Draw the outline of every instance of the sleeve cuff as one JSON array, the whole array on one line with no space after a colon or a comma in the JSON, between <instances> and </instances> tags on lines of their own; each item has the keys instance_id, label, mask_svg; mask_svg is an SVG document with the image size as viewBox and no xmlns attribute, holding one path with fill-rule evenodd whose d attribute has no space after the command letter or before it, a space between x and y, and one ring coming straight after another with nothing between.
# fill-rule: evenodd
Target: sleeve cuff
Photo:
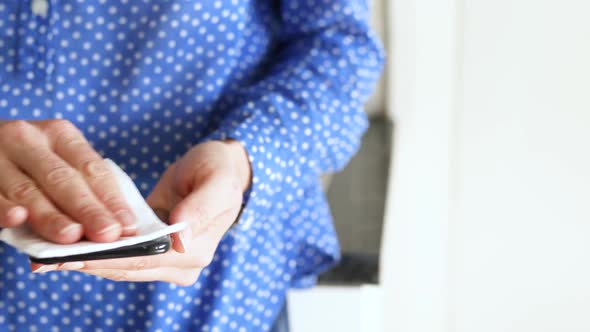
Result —
<instances>
[{"instance_id":1,"label":"sleeve cuff","mask_svg":"<svg viewBox=\"0 0 590 332\"><path fill-rule=\"evenodd\" d=\"M254 113L238 121L231 118L226 119L216 130L208 135L204 141L233 139L241 143L247 151L252 171L252 183L249 189L244 193L243 206L240 217L235 221L246 227L255 220L271 214L273 206L271 202L276 201L276 195L281 193L282 184L284 180L284 171L289 164L285 158L288 152L281 140L281 132L280 127L270 124L266 115ZM292 181L289 176L287 181Z\"/></svg>"}]
</instances>

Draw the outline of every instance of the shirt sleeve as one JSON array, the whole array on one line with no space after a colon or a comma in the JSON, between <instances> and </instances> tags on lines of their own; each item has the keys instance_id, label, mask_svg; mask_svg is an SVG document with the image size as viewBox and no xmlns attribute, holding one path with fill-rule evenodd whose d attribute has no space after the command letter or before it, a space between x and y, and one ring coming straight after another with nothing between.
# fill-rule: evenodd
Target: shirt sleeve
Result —
<instances>
[{"instance_id":1,"label":"shirt sleeve","mask_svg":"<svg viewBox=\"0 0 590 332\"><path fill-rule=\"evenodd\" d=\"M320 173L341 170L358 148L361 137L367 126L363 104L372 91L381 70L384 55L377 38L368 25L368 6L364 0L307 1L292 0L283 0L280 5L279 11L281 16L276 51L263 77L254 84L244 88L236 98L243 102L226 112L218 127L209 138L214 139L234 139L240 141L248 151L253 173L253 182L242 217L255 220L270 214L275 202L302 198L304 188L312 181L317 181Z\"/></svg>"}]
</instances>

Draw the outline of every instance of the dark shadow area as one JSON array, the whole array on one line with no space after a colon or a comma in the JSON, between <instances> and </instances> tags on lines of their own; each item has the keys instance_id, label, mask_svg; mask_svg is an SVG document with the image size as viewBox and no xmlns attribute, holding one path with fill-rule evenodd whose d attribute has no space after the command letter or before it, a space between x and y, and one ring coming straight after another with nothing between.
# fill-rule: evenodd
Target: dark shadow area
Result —
<instances>
[{"instance_id":1,"label":"dark shadow area","mask_svg":"<svg viewBox=\"0 0 590 332\"><path fill-rule=\"evenodd\" d=\"M362 145L358 153L344 170L332 177L327 193L342 251L342 260L338 265L320 276L319 282L323 284L351 284L378 283L379 263L389 165L391 149L392 125L387 118L381 116L370 120L369 128L363 139Z\"/></svg>"}]
</instances>

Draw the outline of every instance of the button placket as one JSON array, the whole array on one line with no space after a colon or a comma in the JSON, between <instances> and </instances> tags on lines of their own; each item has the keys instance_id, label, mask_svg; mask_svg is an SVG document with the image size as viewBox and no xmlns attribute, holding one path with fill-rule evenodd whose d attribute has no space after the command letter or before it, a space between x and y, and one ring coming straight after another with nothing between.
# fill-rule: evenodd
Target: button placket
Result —
<instances>
[{"instance_id":1,"label":"button placket","mask_svg":"<svg viewBox=\"0 0 590 332\"><path fill-rule=\"evenodd\" d=\"M49 9L49 5L48 0L32 0L31 5L31 10L34 15L39 16L44 18L47 17Z\"/></svg>"},{"instance_id":2,"label":"button placket","mask_svg":"<svg viewBox=\"0 0 590 332\"><path fill-rule=\"evenodd\" d=\"M54 71L55 67L55 57L56 49L55 47L56 37L58 33L58 27L59 15L56 10L51 10L48 15L49 15L48 21L46 26L47 32L45 43L46 51L45 64L45 74L47 83L51 83L52 79L52 75ZM57 4L56 5L55 0L45 0L50 2L51 8L55 9Z\"/></svg>"},{"instance_id":3,"label":"button placket","mask_svg":"<svg viewBox=\"0 0 590 332\"><path fill-rule=\"evenodd\" d=\"M51 5L49 0L31 0L28 7L24 6L20 19L21 23L20 29L22 30L21 34L20 60L20 69L26 72L28 77L36 77L40 78L46 74L47 58L48 55L47 42L49 26L49 21L51 14Z\"/></svg>"}]
</instances>

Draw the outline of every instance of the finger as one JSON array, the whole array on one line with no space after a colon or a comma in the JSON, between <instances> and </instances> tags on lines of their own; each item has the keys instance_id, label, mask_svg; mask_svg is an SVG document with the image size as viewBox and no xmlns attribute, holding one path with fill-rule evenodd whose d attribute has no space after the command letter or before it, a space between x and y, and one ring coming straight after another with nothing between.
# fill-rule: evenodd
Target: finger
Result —
<instances>
[{"instance_id":1,"label":"finger","mask_svg":"<svg viewBox=\"0 0 590 332\"><path fill-rule=\"evenodd\" d=\"M122 258L106 259L60 264L59 269L68 270L78 270L82 269L101 270L109 269L116 270L130 270L134 271L158 268L169 265L169 261L162 260L161 256L167 256L170 261L170 257L167 253L162 255L145 256L141 256Z\"/></svg>"},{"instance_id":2,"label":"finger","mask_svg":"<svg viewBox=\"0 0 590 332\"><path fill-rule=\"evenodd\" d=\"M174 283L183 286L188 286L195 283L202 269L198 268L186 268L160 267L151 269L133 270L102 268L97 269L81 268L70 269L66 266L77 266L79 262L48 265L33 263L30 264L31 270L36 273L44 273L59 270L76 270L80 272L105 278L117 281L136 281L140 282L153 281L161 281Z\"/></svg>"},{"instance_id":3,"label":"finger","mask_svg":"<svg viewBox=\"0 0 590 332\"><path fill-rule=\"evenodd\" d=\"M58 264L52 264L46 265L37 263L33 263L31 262L30 264L31 272L36 273L44 273L57 270L58 266Z\"/></svg>"},{"instance_id":4,"label":"finger","mask_svg":"<svg viewBox=\"0 0 590 332\"><path fill-rule=\"evenodd\" d=\"M190 252L182 254L172 251L160 255L88 261L82 262L72 262L61 264L56 269L63 270L75 270L104 277L109 279L123 281L143 281L158 280L183 284L187 283L178 273L189 271L199 271L211 263L218 245L237 214L239 210L233 209L219 216L218 220L210 224L206 231L196 236L189 249ZM31 264L31 270L36 271L48 271L54 269L54 266L46 267ZM174 270L176 274L159 274L158 272ZM189 281L191 285L194 281L195 277Z\"/></svg>"},{"instance_id":5,"label":"finger","mask_svg":"<svg viewBox=\"0 0 590 332\"><path fill-rule=\"evenodd\" d=\"M199 267L204 267L209 265L213 259L218 245L231 226L232 226L239 212L240 207L235 207L227 210L223 213L215 218L212 222L208 223L206 229L201 229L199 233L192 235L192 238L184 240L187 235L178 233L173 234L172 237L174 242L182 242L182 247L180 252L186 252L192 261L188 265L197 263Z\"/></svg>"},{"instance_id":6,"label":"finger","mask_svg":"<svg viewBox=\"0 0 590 332\"><path fill-rule=\"evenodd\" d=\"M177 164L175 163L168 167L152 191L148 196L146 200L149 206L156 210L161 210L169 212L182 198L174 190L174 175L177 170Z\"/></svg>"},{"instance_id":7,"label":"finger","mask_svg":"<svg viewBox=\"0 0 590 332\"><path fill-rule=\"evenodd\" d=\"M107 208L123 226L123 235L128 236L134 235L137 230L137 222L134 214L126 202L120 190L114 175L109 168L107 162L93 149L80 131L68 121L49 121L42 123L41 126L51 139L49 143L54 152L79 172L97 197Z\"/></svg>"},{"instance_id":8,"label":"finger","mask_svg":"<svg viewBox=\"0 0 590 332\"><path fill-rule=\"evenodd\" d=\"M82 167L82 171L89 185L98 198L113 214L118 221L122 224L123 228L122 236L131 236L136 234L138 229L138 225L136 217L124 198L115 179L114 175L106 162L102 158L89 161Z\"/></svg>"},{"instance_id":9,"label":"finger","mask_svg":"<svg viewBox=\"0 0 590 332\"><path fill-rule=\"evenodd\" d=\"M99 269L95 270L83 269L78 271L88 274L97 276L116 281L133 281L137 282L158 281L170 282L182 286L189 286L195 283L202 269L190 269L168 268L158 268L152 269L135 271L121 270Z\"/></svg>"},{"instance_id":10,"label":"finger","mask_svg":"<svg viewBox=\"0 0 590 332\"><path fill-rule=\"evenodd\" d=\"M165 267L170 267L190 269L195 268L203 268L209 265L213 259L214 254L219 243L224 235L232 224L239 210L234 208L221 215L213 222L209 226L206 230L195 236L187 247L189 250L185 253L180 253L176 251L169 251L160 255L140 256L124 258L85 261L60 265L60 269L71 269L78 270L82 269L95 270L124 270L135 271Z\"/></svg>"},{"instance_id":11,"label":"finger","mask_svg":"<svg viewBox=\"0 0 590 332\"><path fill-rule=\"evenodd\" d=\"M179 254L173 251L168 252L160 255L140 256L124 258L119 258L99 260L95 260L80 262L76 262L76 264L68 264L60 265L60 269L71 269L78 270L82 269L99 270L109 269L116 270L126 270L135 271L165 267L188 268L194 268L199 267L186 255Z\"/></svg>"},{"instance_id":12,"label":"finger","mask_svg":"<svg viewBox=\"0 0 590 332\"><path fill-rule=\"evenodd\" d=\"M28 214L27 210L23 207L16 204L6 199L0 194L0 227L5 228L15 227L25 222Z\"/></svg>"},{"instance_id":13,"label":"finger","mask_svg":"<svg viewBox=\"0 0 590 332\"><path fill-rule=\"evenodd\" d=\"M166 223L170 223L170 212L179 201L181 201L181 197L173 190L173 176L176 171L177 164L175 163L168 167L152 191L148 196L146 200L148 204L154 211L160 220ZM176 252L184 253L184 248L178 239L173 239L172 247Z\"/></svg>"},{"instance_id":14,"label":"finger","mask_svg":"<svg viewBox=\"0 0 590 332\"><path fill-rule=\"evenodd\" d=\"M235 185L236 182L226 177L218 176L207 181L194 190L177 205L175 206L170 215L170 223L175 224L181 222L188 222L190 227L182 231L187 234L187 239L192 238L192 234L197 234L208 227L209 224L216 218L227 211L241 206L242 198L242 194L239 186Z\"/></svg>"},{"instance_id":15,"label":"finger","mask_svg":"<svg viewBox=\"0 0 590 332\"><path fill-rule=\"evenodd\" d=\"M28 221L32 229L39 235L48 240L59 243L72 243L77 241L83 236L83 228L80 224L73 222L70 218L59 212L55 206L47 199L43 193L30 178L23 173L12 163L4 159L0 159L0 191L4 197L8 200L26 208L28 212Z\"/></svg>"},{"instance_id":16,"label":"finger","mask_svg":"<svg viewBox=\"0 0 590 332\"><path fill-rule=\"evenodd\" d=\"M17 154L13 147L8 149L10 157L14 162L37 182L41 188L58 207L72 218L84 226L86 237L93 241L100 242L110 242L119 238L122 231L121 225L96 197L80 174L66 162L50 150L40 147L24 149Z\"/></svg>"}]
</instances>

